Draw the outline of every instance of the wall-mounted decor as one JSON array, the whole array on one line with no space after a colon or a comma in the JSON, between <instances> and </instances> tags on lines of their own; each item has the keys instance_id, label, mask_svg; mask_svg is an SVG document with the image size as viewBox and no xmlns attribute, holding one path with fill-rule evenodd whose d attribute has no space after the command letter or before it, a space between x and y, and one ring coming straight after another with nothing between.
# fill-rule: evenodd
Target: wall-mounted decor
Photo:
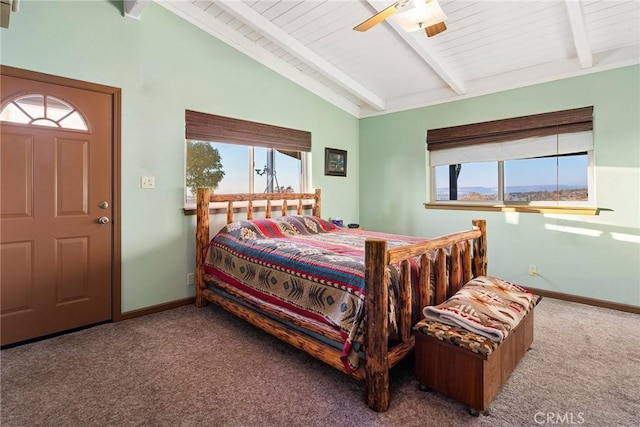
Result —
<instances>
[{"instance_id":1,"label":"wall-mounted decor","mask_svg":"<svg viewBox=\"0 0 640 427\"><path fill-rule=\"evenodd\" d=\"M346 177L347 165L347 151L343 150L329 148L325 148L325 175L336 176L341 176Z\"/></svg>"}]
</instances>

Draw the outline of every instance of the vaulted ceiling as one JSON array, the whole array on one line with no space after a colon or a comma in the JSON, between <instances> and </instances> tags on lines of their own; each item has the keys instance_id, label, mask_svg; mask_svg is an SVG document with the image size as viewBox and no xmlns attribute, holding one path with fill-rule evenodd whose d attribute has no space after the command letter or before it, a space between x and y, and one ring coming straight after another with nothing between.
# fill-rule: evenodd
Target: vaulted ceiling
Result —
<instances>
[{"instance_id":1,"label":"vaulted ceiling","mask_svg":"<svg viewBox=\"0 0 640 427\"><path fill-rule=\"evenodd\" d=\"M614 68L640 63L640 0L440 0L441 7L447 16L446 31L430 38L422 31L406 33L393 16L365 32L354 31L353 27L392 4L394 0L154 0L161 6L356 117L365 117L451 101ZM144 7L149 0L124 0L126 16L144 18Z\"/></svg>"}]
</instances>

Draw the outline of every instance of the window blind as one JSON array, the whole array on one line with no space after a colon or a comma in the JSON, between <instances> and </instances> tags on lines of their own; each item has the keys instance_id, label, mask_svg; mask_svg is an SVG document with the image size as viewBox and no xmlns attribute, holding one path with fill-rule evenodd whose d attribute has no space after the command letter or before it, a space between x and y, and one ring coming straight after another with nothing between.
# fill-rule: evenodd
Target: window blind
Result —
<instances>
[{"instance_id":1,"label":"window blind","mask_svg":"<svg viewBox=\"0 0 640 427\"><path fill-rule=\"evenodd\" d=\"M431 129L427 131L427 145L429 151L434 151L483 144L528 139L526 138L549 136L558 134L588 131L593 130L593 106L581 108L540 114L464 125L437 129Z\"/></svg>"},{"instance_id":2,"label":"window blind","mask_svg":"<svg viewBox=\"0 0 640 427\"><path fill-rule=\"evenodd\" d=\"M436 166L476 162L500 161L556 155L590 151L593 147L592 131L593 127L592 118L593 106L577 109L529 116L432 130L427 130L427 148L430 152L429 161L431 166Z\"/></svg>"},{"instance_id":3,"label":"window blind","mask_svg":"<svg viewBox=\"0 0 640 427\"><path fill-rule=\"evenodd\" d=\"M218 142L270 148L287 151L311 152L311 132L304 131L244 120L193 111L185 109L185 136L187 140Z\"/></svg>"},{"instance_id":4,"label":"window blind","mask_svg":"<svg viewBox=\"0 0 640 427\"><path fill-rule=\"evenodd\" d=\"M479 162L501 161L576 153L589 151L593 149L592 131L564 134L497 143L491 143L440 150L430 153L430 165L435 166Z\"/></svg>"}]
</instances>

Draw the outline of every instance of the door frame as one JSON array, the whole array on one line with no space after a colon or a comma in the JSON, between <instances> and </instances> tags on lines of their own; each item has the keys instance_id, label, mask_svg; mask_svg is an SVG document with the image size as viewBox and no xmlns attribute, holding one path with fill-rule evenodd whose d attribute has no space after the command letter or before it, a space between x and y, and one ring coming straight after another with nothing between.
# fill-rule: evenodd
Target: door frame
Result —
<instances>
[{"instance_id":1,"label":"door frame","mask_svg":"<svg viewBox=\"0 0 640 427\"><path fill-rule=\"evenodd\" d=\"M111 271L111 321L116 322L122 320L121 305L121 298L122 294L121 285L121 196L120 192L121 182L121 89L114 87L63 77L27 70L4 65L0 65L0 75L8 76L50 84L75 88L106 94L112 98L112 148L111 152L112 160L112 199L112 217L111 228L112 232Z\"/></svg>"}]
</instances>

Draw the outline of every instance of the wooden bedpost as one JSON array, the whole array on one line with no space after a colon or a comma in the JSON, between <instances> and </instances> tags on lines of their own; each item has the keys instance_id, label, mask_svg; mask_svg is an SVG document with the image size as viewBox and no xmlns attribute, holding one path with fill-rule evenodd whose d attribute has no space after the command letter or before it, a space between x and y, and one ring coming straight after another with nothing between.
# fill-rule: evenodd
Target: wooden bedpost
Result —
<instances>
[{"instance_id":1,"label":"wooden bedpost","mask_svg":"<svg viewBox=\"0 0 640 427\"><path fill-rule=\"evenodd\" d=\"M487 245L486 224L485 220L476 219L472 221L473 226L478 228L481 232L481 236L473 240L473 263L474 275L475 277L487 275Z\"/></svg>"},{"instance_id":2,"label":"wooden bedpost","mask_svg":"<svg viewBox=\"0 0 640 427\"><path fill-rule=\"evenodd\" d=\"M203 272L204 259L209 241L209 208L210 192L209 188L198 188L197 193L197 216L196 239L196 265L195 276L196 298L196 307L202 307L206 305L206 300L202 295L202 291L205 287L204 280L204 270Z\"/></svg>"},{"instance_id":3,"label":"wooden bedpost","mask_svg":"<svg viewBox=\"0 0 640 427\"><path fill-rule=\"evenodd\" d=\"M385 271L387 264L387 246L386 241L377 239L366 240L365 247L365 310L367 318L367 323L365 333L366 404L375 411L382 412L387 411L389 404L389 366L388 343L388 289L385 283Z\"/></svg>"},{"instance_id":4,"label":"wooden bedpost","mask_svg":"<svg viewBox=\"0 0 640 427\"><path fill-rule=\"evenodd\" d=\"M446 252L444 248L440 248L436 253L436 274L435 297L435 304L440 304L445 301L448 297L449 282L447 272L447 257Z\"/></svg>"},{"instance_id":5,"label":"wooden bedpost","mask_svg":"<svg viewBox=\"0 0 640 427\"><path fill-rule=\"evenodd\" d=\"M467 282L462 283L462 269L460 261L460 249L458 244L453 244L451 248L450 263L449 283L449 287L447 297L448 298L458 291L462 285Z\"/></svg>"},{"instance_id":6,"label":"wooden bedpost","mask_svg":"<svg viewBox=\"0 0 640 427\"><path fill-rule=\"evenodd\" d=\"M463 254L463 278L462 285L466 284L469 281L473 278L472 267L472 257L471 246L469 241L465 241L463 247L464 245Z\"/></svg>"},{"instance_id":7,"label":"wooden bedpost","mask_svg":"<svg viewBox=\"0 0 640 427\"><path fill-rule=\"evenodd\" d=\"M320 193L320 189L316 189L314 195L314 201L312 209L312 215L318 217L322 216L321 215L321 204Z\"/></svg>"}]
</instances>

